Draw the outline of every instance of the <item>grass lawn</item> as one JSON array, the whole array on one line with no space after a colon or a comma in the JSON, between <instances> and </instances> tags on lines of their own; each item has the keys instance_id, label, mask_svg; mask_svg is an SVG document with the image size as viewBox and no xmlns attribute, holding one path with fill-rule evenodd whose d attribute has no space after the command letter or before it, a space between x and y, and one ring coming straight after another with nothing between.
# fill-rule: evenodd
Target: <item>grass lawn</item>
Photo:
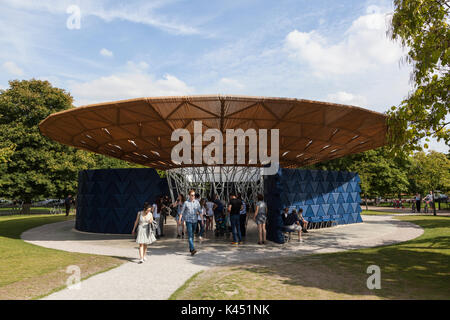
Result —
<instances>
[{"instance_id":1,"label":"grass lawn","mask_svg":"<svg viewBox=\"0 0 450 320\"><path fill-rule=\"evenodd\" d=\"M312 255L300 257L268 259L243 265L212 268L195 275L172 295L170 299L332 299L450 299L450 217L416 216L403 216L396 219L414 223L424 228L424 234L418 238L399 244L344 252ZM365 284L369 276L366 272L368 265L378 265L381 270L381 289L369 290Z\"/></svg>"},{"instance_id":2,"label":"grass lawn","mask_svg":"<svg viewBox=\"0 0 450 320\"><path fill-rule=\"evenodd\" d=\"M82 279L117 266L125 262L125 260L113 257L67 252L42 247L27 243L20 239L21 233L29 229L45 224L73 219L73 216L65 217L65 215L18 215L0 217L0 300L9 299L35 299L46 295L65 286L66 280L71 275L65 272L68 265L76 265L80 267Z\"/></svg>"},{"instance_id":3,"label":"grass lawn","mask_svg":"<svg viewBox=\"0 0 450 320\"><path fill-rule=\"evenodd\" d=\"M30 210L32 211L41 212L39 211L46 212L51 212L49 211L53 208L45 207L31 207ZM0 208L0 212L12 212L14 209L10 207L3 207L5 208Z\"/></svg>"},{"instance_id":4,"label":"grass lawn","mask_svg":"<svg viewBox=\"0 0 450 320\"><path fill-rule=\"evenodd\" d=\"M395 215L401 213L412 213L410 212L387 212L372 210L363 210L361 213L361 215Z\"/></svg>"}]
</instances>

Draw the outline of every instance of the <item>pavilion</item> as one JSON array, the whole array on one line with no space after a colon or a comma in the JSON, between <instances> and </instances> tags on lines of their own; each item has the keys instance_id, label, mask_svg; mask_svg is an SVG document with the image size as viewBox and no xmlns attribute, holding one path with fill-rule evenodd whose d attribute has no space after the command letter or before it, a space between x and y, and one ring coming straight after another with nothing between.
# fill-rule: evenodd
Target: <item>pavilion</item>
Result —
<instances>
[{"instance_id":1,"label":"pavilion","mask_svg":"<svg viewBox=\"0 0 450 320\"><path fill-rule=\"evenodd\" d=\"M387 127L385 115L358 107L331 103L299 99L221 95L201 95L195 96L154 97L125 100L83 106L52 114L42 121L39 126L42 134L62 144L139 164L147 167L166 171L168 188L172 197L196 185L204 196L214 192L226 200L230 192L242 192L251 203L257 193L267 193L268 180L261 176L258 167L264 167L264 163L249 162L249 149L245 151L245 160L238 165L213 165L202 162L180 163L171 159L171 152L178 142L171 139L173 132L178 129L185 129L193 135L197 124L201 121L201 132L215 128L225 136L228 129L256 130L254 131L279 129L279 165L283 170L298 168L383 146L386 142ZM334 173L334 180L322 185L320 181L328 179L325 174L313 173L309 175L290 175L303 179L312 179L317 182L311 192L302 191L306 196L297 196L281 201L282 205L305 204L307 200L316 205L313 194L332 193L342 187L349 174L343 174L342 184L335 186L339 173ZM299 182L292 185L301 188L303 182ZM202 140L201 145L205 147L210 143ZM357 175L352 175L353 182L358 181ZM224 154L226 143L225 138L222 145ZM99 187L96 192L106 191ZM348 206L340 211L350 210ZM352 192L358 188L353 185ZM353 198L353 204L358 200Z\"/></svg>"}]
</instances>

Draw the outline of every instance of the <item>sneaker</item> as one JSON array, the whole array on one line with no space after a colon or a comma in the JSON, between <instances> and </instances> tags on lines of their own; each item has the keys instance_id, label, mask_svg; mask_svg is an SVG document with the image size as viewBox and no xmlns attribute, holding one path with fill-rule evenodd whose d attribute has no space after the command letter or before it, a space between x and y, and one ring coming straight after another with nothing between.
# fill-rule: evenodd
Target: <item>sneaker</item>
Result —
<instances>
[{"instance_id":1,"label":"sneaker","mask_svg":"<svg viewBox=\"0 0 450 320\"><path fill-rule=\"evenodd\" d=\"M191 256L194 256L197 252L195 249L191 251Z\"/></svg>"},{"instance_id":2,"label":"sneaker","mask_svg":"<svg viewBox=\"0 0 450 320\"><path fill-rule=\"evenodd\" d=\"M147 261L147 258L145 257L144 256L143 261Z\"/></svg>"},{"instance_id":3,"label":"sneaker","mask_svg":"<svg viewBox=\"0 0 450 320\"><path fill-rule=\"evenodd\" d=\"M303 242L303 239L298 239L298 242Z\"/></svg>"},{"instance_id":4,"label":"sneaker","mask_svg":"<svg viewBox=\"0 0 450 320\"><path fill-rule=\"evenodd\" d=\"M177 237L178 239L182 237L178 234Z\"/></svg>"},{"instance_id":5,"label":"sneaker","mask_svg":"<svg viewBox=\"0 0 450 320\"><path fill-rule=\"evenodd\" d=\"M200 236L199 239L201 241L203 241L203 237Z\"/></svg>"},{"instance_id":6,"label":"sneaker","mask_svg":"<svg viewBox=\"0 0 450 320\"><path fill-rule=\"evenodd\" d=\"M232 245L237 245L239 243L237 242L231 242Z\"/></svg>"},{"instance_id":7,"label":"sneaker","mask_svg":"<svg viewBox=\"0 0 450 320\"><path fill-rule=\"evenodd\" d=\"M260 240L258 243L258 245L262 245L263 244Z\"/></svg>"},{"instance_id":8,"label":"sneaker","mask_svg":"<svg viewBox=\"0 0 450 320\"><path fill-rule=\"evenodd\" d=\"M240 245L243 244L243 241L241 241L237 243Z\"/></svg>"},{"instance_id":9,"label":"sneaker","mask_svg":"<svg viewBox=\"0 0 450 320\"><path fill-rule=\"evenodd\" d=\"M308 232L306 229L302 231L305 233L309 233Z\"/></svg>"},{"instance_id":10,"label":"sneaker","mask_svg":"<svg viewBox=\"0 0 450 320\"><path fill-rule=\"evenodd\" d=\"M140 259L138 263L138 264L142 264L144 262L143 259Z\"/></svg>"}]
</instances>

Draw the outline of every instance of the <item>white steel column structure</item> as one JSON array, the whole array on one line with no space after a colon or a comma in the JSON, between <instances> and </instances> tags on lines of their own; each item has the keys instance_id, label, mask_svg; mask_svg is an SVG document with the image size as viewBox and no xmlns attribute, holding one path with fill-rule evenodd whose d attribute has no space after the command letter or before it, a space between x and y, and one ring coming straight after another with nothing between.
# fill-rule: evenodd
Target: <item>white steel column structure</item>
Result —
<instances>
[{"instance_id":1,"label":"white steel column structure","mask_svg":"<svg viewBox=\"0 0 450 320\"><path fill-rule=\"evenodd\" d=\"M220 200L229 201L229 197L231 193L240 193L244 201L249 205L255 204L258 193L264 194L264 180L259 167L239 166L203 166L201 167L185 167L170 169L166 171L167 179L171 196L173 201L177 194L187 195L188 191L193 188L199 194L202 199L215 194L219 195Z\"/></svg>"}]
</instances>

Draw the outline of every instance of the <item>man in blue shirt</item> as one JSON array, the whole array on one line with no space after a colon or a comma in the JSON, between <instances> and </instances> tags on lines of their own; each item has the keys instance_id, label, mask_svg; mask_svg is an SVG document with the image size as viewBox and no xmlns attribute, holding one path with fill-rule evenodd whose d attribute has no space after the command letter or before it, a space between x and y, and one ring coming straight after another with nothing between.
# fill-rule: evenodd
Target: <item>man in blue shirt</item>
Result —
<instances>
[{"instance_id":1,"label":"man in blue shirt","mask_svg":"<svg viewBox=\"0 0 450 320\"><path fill-rule=\"evenodd\" d=\"M197 252L194 247L194 232L197 225L198 219L198 214L202 214L202 210L199 202L195 198L195 191L190 189L189 194L189 200L185 201L181 209L179 220L184 219L186 226L188 234L189 243L189 247L192 257Z\"/></svg>"}]
</instances>

